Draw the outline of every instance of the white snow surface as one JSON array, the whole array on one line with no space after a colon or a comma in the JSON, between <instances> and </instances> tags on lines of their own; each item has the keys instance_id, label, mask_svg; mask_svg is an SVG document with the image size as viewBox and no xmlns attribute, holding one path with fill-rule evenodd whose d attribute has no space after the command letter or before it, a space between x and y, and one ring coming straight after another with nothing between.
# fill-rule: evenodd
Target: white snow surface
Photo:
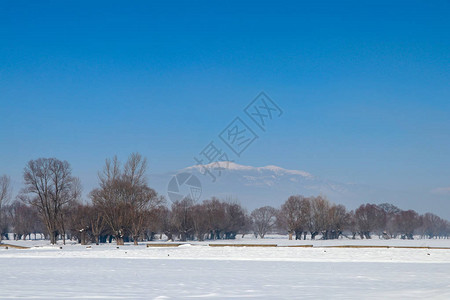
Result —
<instances>
[{"instance_id":1,"label":"white snow surface","mask_svg":"<svg viewBox=\"0 0 450 300\"><path fill-rule=\"evenodd\" d=\"M231 241L216 241L212 243L275 244L279 247L209 247L209 242L198 242L186 243L178 247L146 247L145 242L137 246L132 245L118 246L111 244L82 246L74 244L52 246L46 241L17 241L10 244L33 247L25 250L0 247L0 298L39 298L43 299L78 298L174 299L189 298L239 299L246 298L269 299L421 299L450 299L450 249L376 248L330 248L326 246L363 245L421 247L450 247L450 239L434 240L355 240L343 239L332 241L290 241L284 236L270 236L264 240L248 237ZM311 248L287 247L293 245L315 245ZM168 243L157 241L153 243Z\"/></svg>"}]
</instances>

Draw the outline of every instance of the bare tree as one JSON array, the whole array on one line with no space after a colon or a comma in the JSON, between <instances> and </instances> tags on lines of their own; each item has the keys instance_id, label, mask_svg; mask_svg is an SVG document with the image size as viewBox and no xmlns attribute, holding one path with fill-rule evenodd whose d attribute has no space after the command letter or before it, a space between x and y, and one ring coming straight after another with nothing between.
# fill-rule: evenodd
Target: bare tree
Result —
<instances>
[{"instance_id":1,"label":"bare tree","mask_svg":"<svg viewBox=\"0 0 450 300\"><path fill-rule=\"evenodd\" d=\"M172 205L172 217L171 221L173 225L176 229L180 236L180 241L185 241L193 238L194 230L194 222L193 218L194 216L193 212L194 206L193 200L189 198L184 198L183 200L174 202Z\"/></svg>"},{"instance_id":2,"label":"bare tree","mask_svg":"<svg viewBox=\"0 0 450 300\"><path fill-rule=\"evenodd\" d=\"M261 239L272 229L276 222L277 210L274 208L269 206L265 206L254 210L251 214L253 220L255 235L259 235Z\"/></svg>"},{"instance_id":3,"label":"bare tree","mask_svg":"<svg viewBox=\"0 0 450 300\"><path fill-rule=\"evenodd\" d=\"M438 232L437 228L439 223L441 219L440 217L434 214L430 213L427 213L422 216L422 232L424 236L426 236L431 239L432 238L437 236Z\"/></svg>"},{"instance_id":4,"label":"bare tree","mask_svg":"<svg viewBox=\"0 0 450 300\"><path fill-rule=\"evenodd\" d=\"M398 224L399 223L395 221L397 217L401 211L401 209L394 205L389 203L383 203L378 205L379 208L385 212L386 219L385 230L382 236L387 239L393 238L396 237L399 231Z\"/></svg>"},{"instance_id":5,"label":"bare tree","mask_svg":"<svg viewBox=\"0 0 450 300\"><path fill-rule=\"evenodd\" d=\"M105 234L106 232L106 227L105 220L104 216L99 207L94 205L95 206L90 206L88 218L89 218L89 227L91 231L94 242L98 245L100 242L100 236Z\"/></svg>"},{"instance_id":6,"label":"bare tree","mask_svg":"<svg viewBox=\"0 0 450 300\"><path fill-rule=\"evenodd\" d=\"M309 229L311 233L311 239L315 239L315 236L320 233L325 234L329 224L329 216L330 202L322 196L312 197L310 200L311 205L311 209L309 221Z\"/></svg>"},{"instance_id":7,"label":"bare tree","mask_svg":"<svg viewBox=\"0 0 450 300\"><path fill-rule=\"evenodd\" d=\"M151 216L153 211L165 201L163 196L158 197L156 193L153 189L146 187L139 188L140 192L135 194L135 198L132 204L131 213L131 233L135 245L138 245L138 241L143 238L146 228L149 227L149 222L151 222Z\"/></svg>"},{"instance_id":8,"label":"bare tree","mask_svg":"<svg viewBox=\"0 0 450 300\"><path fill-rule=\"evenodd\" d=\"M169 241L172 241L177 233L177 230L175 226L172 221L172 217L173 213L167 207L163 206L162 206L152 211L155 213L155 217L157 221L158 226L160 227L161 233L163 233L166 235ZM162 234L161 235L162 238Z\"/></svg>"},{"instance_id":9,"label":"bare tree","mask_svg":"<svg viewBox=\"0 0 450 300\"><path fill-rule=\"evenodd\" d=\"M206 212L206 209L205 205L201 204L197 204L192 207L192 220L193 230L195 234L195 235L199 241L203 241L210 230L210 228L208 220L208 216Z\"/></svg>"},{"instance_id":10,"label":"bare tree","mask_svg":"<svg viewBox=\"0 0 450 300\"><path fill-rule=\"evenodd\" d=\"M107 159L102 173L99 173L99 188L93 190L90 194L90 196L94 204L100 208L106 223L109 227L118 245L124 245L125 228L129 228L129 218L127 212L127 205L128 199L126 198L125 185L122 179L120 164L116 156L113 160Z\"/></svg>"},{"instance_id":11,"label":"bare tree","mask_svg":"<svg viewBox=\"0 0 450 300\"><path fill-rule=\"evenodd\" d=\"M91 206L85 204L79 203L74 203L69 211L68 210L67 226L72 238L75 238L83 245L87 244L88 239L90 231L90 222Z\"/></svg>"},{"instance_id":12,"label":"bare tree","mask_svg":"<svg viewBox=\"0 0 450 300\"><path fill-rule=\"evenodd\" d=\"M39 224L39 217L36 208L32 206L28 205L24 203L19 200L15 200L13 204L9 206L8 213L9 213L11 222L13 226L14 239L18 240L22 238L25 240L27 236L31 239L31 235Z\"/></svg>"},{"instance_id":13,"label":"bare tree","mask_svg":"<svg viewBox=\"0 0 450 300\"><path fill-rule=\"evenodd\" d=\"M37 208L38 212L44 223L50 236L50 240L52 244L56 244L57 238L60 232L63 216L62 214L65 206L79 196L76 181L71 175L71 167L67 161L61 161L55 158L41 158L29 161L24 171L25 188L22 190L22 194L30 196L29 202Z\"/></svg>"},{"instance_id":14,"label":"bare tree","mask_svg":"<svg viewBox=\"0 0 450 300\"><path fill-rule=\"evenodd\" d=\"M247 214L244 208L239 204L231 201L229 202L225 202L225 227L224 229L225 239L235 239L235 238L239 231L245 230L245 228L247 221Z\"/></svg>"},{"instance_id":15,"label":"bare tree","mask_svg":"<svg viewBox=\"0 0 450 300\"><path fill-rule=\"evenodd\" d=\"M395 222L399 231L402 235L402 238L413 239L414 233L416 229L420 227L422 221L418 213L413 210L409 210L407 211L402 211L397 214L395 218Z\"/></svg>"},{"instance_id":16,"label":"bare tree","mask_svg":"<svg viewBox=\"0 0 450 300\"><path fill-rule=\"evenodd\" d=\"M448 238L450 231L449 222L432 213L425 213L421 218L421 225L420 229L422 233L422 235L427 237L431 239L432 238Z\"/></svg>"},{"instance_id":17,"label":"bare tree","mask_svg":"<svg viewBox=\"0 0 450 300\"><path fill-rule=\"evenodd\" d=\"M207 216L209 226L209 230L210 234L209 239L222 239L224 234L224 229L226 226L226 214L225 205L217 198L213 197L211 200L207 200L203 202Z\"/></svg>"},{"instance_id":18,"label":"bare tree","mask_svg":"<svg viewBox=\"0 0 450 300\"><path fill-rule=\"evenodd\" d=\"M133 153L129 157L122 171L119 162L115 156L112 160L107 159L102 173L99 175L100 187L92 191L90 196L94 204L100 208L104 216L106 224L110 227L118 245L124 244L124 238L131 235L136 245L139 239L143 235L149 210L160 204L164 199L158 196L154 190L148 187L145 175L147 166L146 159L137 153Z\"/></svg>"},{"instance_id":19,"label":"bare tree","mask_svg":"<svg viewBox=\"0 0 450 300\"><path fill-rule=\"evenodd\" d=\"M348 215L345 206L341 205L335 205L333 204L330 208L328 212L328 227L324 235L324 239L338 239L342 233L343 229L348 223Z\"/></svg>"},{"instance_id":20,"label":"bare tree","mask_svg":"<svg viewBox=\"0 0 450 300\"><path fill-rule=\"evenodd\" d=\"M365 238L370 239L371 237L371 232L378 230L378 231L383 230L386 224L386 215L385 211L374 204L366 204L360 206L355 212L355 218L359 231L361 238Z\"/></svg>"},{"instance_id":21,"label":"bare tree","mask_svg":"<svg viewBox=\"0 0 450 300\"><path fill-rule=\"evenodd\" d=\"M11 188L10 179L8 176L4 175L0 177L0 228L0 238L0 242L1 244L3 233L3 227L7 227L5 222L4 222L6 217L4 213L3 207L8 204L11 198Z\"/></svg>"},{"instance_id":22,"label":"bare tree","mask_svg":"<svg viewBox=\"0 0 450 300\"><path fill-rule=\"evenodd\" d=\"M2 204L3 205L7 205L11 197L11 184L10 177L6 176L8 175L2 175L4 176L0 176L0 208Z\"/></svg>"},{"instance_id":23,"label":"bare tree","mask_svg":"<svg viewBox=\"0 0 450 300\"><path fill-rule=\"evenodd\" d=\"M10 231L11 221L8 212L9 208L9 204L8 206L3 206L1 210L0 211L1 216L0 221L0 234L2 239L4 238L9 239L9 235L8 234ZM1 239L0 242L1 244Z\"/></svg>"},{"instance_id":24,"label":"bare tree","mask_svg":"<svg viewBox=\"0 0 450 300\"><path fill-rule=\"evenodd\" d=\"M356 235L358 234L358 230L359 230L357 222L355 215L355 213L352 209L347 215L348 222L347 225L348 229L352 234L352 239L356 239Z\"/></svg>"},{"instance_id":25,"label":"bare tree","mask_svg":"<svg viewBox=\"0 0 450 300\"><path fill-rule=\"evenodd\" d=\"M72 212L72 207L78 205L81 198L82 190L81 183L79 178L73 177L71 193L70 199L68 200L67 204L62 207L61 212L58 217L58 224L60 233L63 239L63 244L65 244L66 240L67 227L68 225L67 223L71 216Z\"/></svg>"},{"instance_id":26,"label":"bare tree","mask_svg":"<svg viewBox=\"0 0 450 300\"><path fill-rule=\"evenodd\" d=\"M306 231L308 219L310 214L310 203L308 199L300 195L290 196L286 202L281 206L280 214L278 219L280 223L279 225L287 230L289 235L289 239L292 240L293 234L295 234L295 239L301 239L302 232Z\"/></svg>"},{"instance_id":27,"label":"bare tree","mask_svg":"<svg viewBox=\"0 0 450 300\"><path fill-rule=\"evenodd\" d=\"M384 203L377 205L377 206L388 214L397 214L401 212L401 209L394 205L389 203Z\"/></svg>"}]
</instances>

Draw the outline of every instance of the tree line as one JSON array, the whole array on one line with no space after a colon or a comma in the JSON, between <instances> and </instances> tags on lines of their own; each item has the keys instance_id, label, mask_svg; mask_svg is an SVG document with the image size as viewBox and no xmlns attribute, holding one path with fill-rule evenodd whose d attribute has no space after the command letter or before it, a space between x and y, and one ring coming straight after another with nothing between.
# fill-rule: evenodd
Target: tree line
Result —
<instances>
[{"instance_id":1,"label":"tree line","mask_svg":"<svg viewBox=\"0 0 450 300\"><path fill-rule=\"evenodd\" d=\"M115 242L119 245L129 242L150 241L165 236L169 240L196 240L235 239L237 235L253 234L255 237L264 238L267 233L288 234L289 239L323 239L354 238L369 239L374 235L387 239L394 238L413 239L416 234L424 238L448 238L450 234L450 222L430 213L421 215L413 210L402 210L391 204L363 204L355 210L349 211L342 205L333 203L322 196L305 197L300 195L290 196L280 208L266 206L258 208L249 213L236 201L213 198L198 203L188 198L168 204L155 190L149 187L146 178L147 162L139 153L132 153L123 166L116 157L106 160L103 169L98 173L99 185L89 193L89 203L83 202L82 197L80 180L72 175L72 171L69 163L55 158L41 158L29 161L25 167L23 175L24 187L12 201L10 177L4 175L0 177L0 238L10 238L8 233L13 233L13 239L21 239L43 237L55 244L59 238L65 243L66 238L81 244Z\"/></svg>"}]
</instances>

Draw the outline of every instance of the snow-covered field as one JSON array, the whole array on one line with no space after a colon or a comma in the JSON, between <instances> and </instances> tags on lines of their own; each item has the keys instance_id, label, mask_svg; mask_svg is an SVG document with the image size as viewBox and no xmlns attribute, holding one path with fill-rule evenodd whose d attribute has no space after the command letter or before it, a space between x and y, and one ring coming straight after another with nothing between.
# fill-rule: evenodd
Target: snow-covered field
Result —
<instances>
[{"instance_id":1,"label":"snow-covered field","mask_svg":"<svg viewBox=\"0 0 450 300\"><path fill-rule=\"evenodd\" d=\"M45 241L18 241L11 244L33 247L23 250L0 247L0 298L122 298L168 299L173 298L263 298L267 299L306 298L350 298L395 299L418 298L450 299L450 249L376 248L330 248L325 246L342 245L367 245L390 246L450 247L450 240L351 240L345 239L334 241L288 241L286 237L273 236L263 240L250 238L238 239L232 243L255 243L276 244L280 247L209 247L207 242L197 242L174 247L152 247L127 245L118 247L114 244L83 246L79 245L51 246ZM290 245L315 245L309 248L287 247Z\"/></svg>"}]
</instances>

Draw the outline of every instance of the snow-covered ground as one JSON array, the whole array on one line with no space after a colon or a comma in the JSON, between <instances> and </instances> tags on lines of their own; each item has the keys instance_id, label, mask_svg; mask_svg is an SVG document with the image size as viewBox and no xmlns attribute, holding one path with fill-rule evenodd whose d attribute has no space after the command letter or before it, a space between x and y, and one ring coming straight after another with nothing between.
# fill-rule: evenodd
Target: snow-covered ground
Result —
<instances>
[{"instance_id":1,"label":"snow-covered ground","mask_svg":"<svg viewBox=\"0 0 450 300\"><path fill-rule=\"evenodd\" d=\"M450 240L353 240L343 239L335 241L289 241L286 237L272 236L263 240L247 237L231 243L254 243L276 244L280 247L209 247L207 242L195 242L176 247L152 247L127 245L118 247L114 244L83 246L79 245L51 246L45 241L18 241L11 244L33 247L25 250L0 248L0 298L17 298L28 297L48 299L53 298L134 298L157 299L182 298L261 298L270 299L303 298L378 298L421 298L450 299L450 249L374 248L327 248L334 245L367 245L390 246L450 247ZM285 247L289 245L312 245L312 248Z\"/></svg>"}]
</instances>

